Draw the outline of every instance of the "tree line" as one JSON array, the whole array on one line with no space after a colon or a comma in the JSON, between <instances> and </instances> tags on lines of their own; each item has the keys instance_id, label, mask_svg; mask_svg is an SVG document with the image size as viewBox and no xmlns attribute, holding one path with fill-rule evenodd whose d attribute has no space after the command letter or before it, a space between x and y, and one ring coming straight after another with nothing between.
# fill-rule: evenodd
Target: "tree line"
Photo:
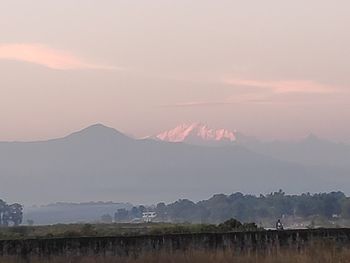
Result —
<instances>
[{"instance_id":1,"label":"tree line","mask_svg":"<svg viewBox=\"0 0 350 263\"><path fill-rule=\"evenodd\" d=\"M115 213L115 222L129 222L134 219L142 217L142 212L149 211L155 211L157 214L156 220L166 222L181 222L204 223L220 223L231 218L244 222L257 222L262 219L275 219L287 216L295 216L303 218L307 218L311 216L318 216L329 219L335 217L350 218L350 198L341 192L320 193L314 194L306 193L299 195L287 195L282 190L259 196L251 195L246 195L238 192L230 195L220 194L215 195L209 199L195 203L187 199L182 199L170 204L160 203L152 207L147 208L143 206L134 207L130 210L120 209Z\"/></svg>"},{"instance_id":2,"label":"tree line","mask_svg":"<svg viewBox=\"0 0 350 263\"><path fill-rule=\"evenodd\" d=\"M23 219L23 208L21 204L16 203L12 204L8 204L4 201L0 199L0 226L7 226L12 225L17 226L21 224Z\"/></svg>"}]
</instances>

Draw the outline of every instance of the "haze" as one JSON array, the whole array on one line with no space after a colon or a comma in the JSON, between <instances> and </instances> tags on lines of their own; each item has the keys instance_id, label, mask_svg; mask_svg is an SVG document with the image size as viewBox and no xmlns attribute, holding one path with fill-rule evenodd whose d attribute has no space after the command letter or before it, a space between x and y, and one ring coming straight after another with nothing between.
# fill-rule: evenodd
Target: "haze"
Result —
<instances>
[{"instance_id":1,"label":"haze","mask_svg":"<svg viewBox=\"0 0 350 263\"><path fill-rule=\"evenodd\" d=\"M279 1L275 0L257 1L159 0L137 1L73 1L69 0L51 1L8 1L2 0L0 12L0 140L34 140L60 137L94 123L102 123L138 137L149 135L171 127L178 123L199 120L207 122L214 126L234 129L265 139L293 139L302 137L312 132L322 137L338 141L349 141L350 97L350 52L349 15L350 3L346 1Z\"/></svg>"}]
</instances>

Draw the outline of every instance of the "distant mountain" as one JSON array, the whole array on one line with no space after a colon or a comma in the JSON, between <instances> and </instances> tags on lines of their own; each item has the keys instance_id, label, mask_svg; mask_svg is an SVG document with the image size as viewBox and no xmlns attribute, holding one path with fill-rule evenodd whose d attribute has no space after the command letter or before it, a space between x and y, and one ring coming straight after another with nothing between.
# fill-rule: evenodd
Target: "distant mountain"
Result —
<instances>
[{"instance_id":1,"label":"distant mountain","mask_svg":"<svg viewBox=\"0 0 350 263\"><path fill-rule=\"evenodd\" d=\"M255 152L270 156L276 158L306 165L324 165L346 169L350 169L350 145L343 143L338 143L323 139L320 138L313 134L310 135L299 141L290 142L286 141L258 142L260 141L251 142L253 141L242 143L243 146Z\"/></svg>"},{"instance_id":2,"label":"distant mountain","mask_svg":"<svg viewBox=\"0 0 350 263\"><path fill-rule=\"evenodd\" d=\"M184 142L192 144L206 144L216 142L214 143L223 142L235 142L237 138L236 137L236 132L228 130L223 128L217 129L212 128L205 124L198 122L187 124L181 124L174 128L160 133L156 135L149 137L157 140L169 142Z\"/></svg>"},{"instance_id":3,"label":"distant mountain","mask_svg":"<svg viewBox=\"0 0 350 263\"><path fill-rule=\"evenodd\" d=\"M172 129L165 131L153 136L148 137L156 140L168 142L182 142L193 145L212 146L235 146L239 145L254 152L272 157L278 159L305 165L326 165L341 168L350 168L350 145L342 143L337 143L322 139L313 134L308 135L307 137L299 141L276 141L264 142L236 131L232 131L225 129L216 129L208 127L208 125L198 122L189 124L182 124Z\"/></svg>"},{"instance_id":4,"label":"distant mountain","mask_svg":"<svg viewBox=\"0 0 350 263\"><path fill-rule=\"evenodd\" d=\"M62 138L36 142L0 142L0 190L1 198L26 204L42 204L60 201L82 202L88 200L112 200L117 202L152 203L159 201L172 201L178 198L189 198L197 200L214 193L228 193L236 191L252 193L265 193L281 188L288 192L313 192L339 190L349 193L350 186L349 169L331 165L292 161L276 156L277 152L264 150L264 146L245 146L235 143L218 147L211 147L147 139L135 140L111 128L97 124ZM233 137L228 134L228 140Z\"/></svg>"}]
</instances>

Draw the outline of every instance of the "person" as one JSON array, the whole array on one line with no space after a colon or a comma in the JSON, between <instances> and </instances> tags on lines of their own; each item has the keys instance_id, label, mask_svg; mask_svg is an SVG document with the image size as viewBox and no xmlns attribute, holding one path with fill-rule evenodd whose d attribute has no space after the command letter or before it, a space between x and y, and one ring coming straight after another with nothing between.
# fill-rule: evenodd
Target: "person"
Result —
<instances>
[{"instance_id":1,"label":"person","mask_svg":"<svg viewBox=\"0 0 350 263\"><path fill-rule=\"evenodd\" d=\"M280 219L278 219L276 223L276 229L279 230L283 230L283 226Z\"/></svg>"}]
</instances>

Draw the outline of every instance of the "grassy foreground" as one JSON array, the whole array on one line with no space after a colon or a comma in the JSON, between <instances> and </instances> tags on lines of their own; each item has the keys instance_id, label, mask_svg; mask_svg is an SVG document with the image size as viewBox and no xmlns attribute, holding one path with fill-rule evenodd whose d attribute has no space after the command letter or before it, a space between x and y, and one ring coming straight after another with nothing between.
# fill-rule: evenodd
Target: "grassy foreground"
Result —
<instances>
[{"instance_id":1,"label":"grassy foreground","mask_svg":"<svg viewBox=\"0 0 350 263\"><path fill-rule=\"evenodd\" d=\"M137 258L128 257L130 258L100 257L54 257L50 259L42 259L22 260L14 257L0 258L0 262L5 263L23 263L21 262L42 263L46 262L49 263L236 263L317 263L346 263L350 262L350 249L338 249L333 246L325 247L313 246L315 247L308 248L301 252L286 250L275 251L267 254L259 254L255 253L236 255L228 251L215 251L210 252L206 251L195 251L179 252L171 254L162 252L146 254Z\"/></svg>"}]
</instances>

